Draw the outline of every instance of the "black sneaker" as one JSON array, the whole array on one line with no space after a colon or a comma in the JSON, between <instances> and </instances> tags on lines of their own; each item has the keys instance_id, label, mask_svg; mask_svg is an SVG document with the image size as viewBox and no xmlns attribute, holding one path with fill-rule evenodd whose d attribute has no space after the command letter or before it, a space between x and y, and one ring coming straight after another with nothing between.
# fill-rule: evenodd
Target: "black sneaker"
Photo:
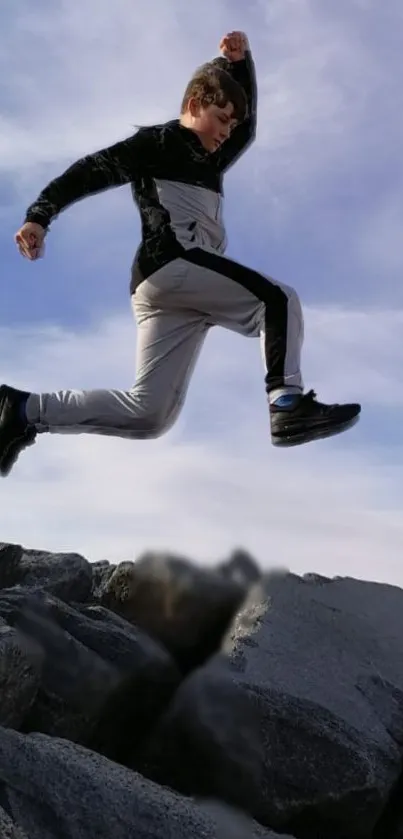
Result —
<instances>
[{"instance_id":1,"label":"black sneaker","mask_svg":"<svg viewBox=\"0 0 403 839\"><path fill-rule=\"evenodd\" d=\"M0 388L0 475L7 476L15 463L21 451L34 443L37 432L34 426L30 425L21 417L20 408L21 400L29 395L28 393L18 390L3 384Z\"/></svg>"},{"instance_id":2,"label":"black sneaker","mask_svg":"<svg viewBox=\"0 0 403 839\"><path fill-rule=\"evenodd\" d=\"M353 426L358 420L361 408L357 403L329 405L316 401L316 393L312 390L300 398L295 407L291 409L270 405L271 434L273 446L291 446L329 437L342 432Z\"/></svg>"}]
</instances>

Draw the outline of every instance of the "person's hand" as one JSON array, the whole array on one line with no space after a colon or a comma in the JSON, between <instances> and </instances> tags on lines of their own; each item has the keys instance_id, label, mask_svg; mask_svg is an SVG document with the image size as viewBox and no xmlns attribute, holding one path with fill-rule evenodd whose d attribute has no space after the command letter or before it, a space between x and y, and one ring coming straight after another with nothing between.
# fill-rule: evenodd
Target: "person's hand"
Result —
<instances>
[{"instance_id":1,"label":"person's hand","mask_svg":"<svg viewBox=\"0 0 403 839\"><path fill-rule=\"evenodd\" d=\"M21 255L31 260L35 260L42 256L44 251L44 242L46 231L41 225L33 222L26 222L17 232L14 237L15 242Z\"/></svg>"},{"instance_id":2,"label":"person's hand","mask_svg":"<svg viewBox=\"0 0 403 839\"><path fill-rule=\"evenodd\" d=\"M245 32L235 31L226 34L220 41L219 48L223 56L231 62L235 62L245 58L245 51L249 48L248 39Z\"/></svg>"}]
</instances>

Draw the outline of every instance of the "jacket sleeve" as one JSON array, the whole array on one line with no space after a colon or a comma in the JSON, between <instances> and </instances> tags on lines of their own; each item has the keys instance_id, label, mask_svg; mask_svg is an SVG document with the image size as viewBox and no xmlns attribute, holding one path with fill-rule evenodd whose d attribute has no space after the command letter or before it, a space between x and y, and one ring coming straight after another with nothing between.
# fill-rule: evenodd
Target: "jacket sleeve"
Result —
<instances>
[{"instance_id":1,"label":"jacket sleeve","mask_svg":"<svg viewBox=\"0 0 403 839\"><path fill-rule=\"evenodd\" d=\"M244 90L247 98L247 114L245 120L234 128L230 136L216 153L219 169L224 172L248 149L255 139L257 124L257 87L254 60L249 49L244 59L236 62L229 62L225 68Z\"/></svg>"},{"instance_id":2,"label":"jacket sleeve","mask_svg":"<svg viewBox=\"0 0 403 839\"><path fill-rule=\"evenodd\" d=\"M60 212L79 200L113 187L117 187L129 183L144 172L149 171L155 155L155 139L149 131L140 129L135 135L79 159L46 186L26 211L25 222L36 222L46 229Z\"/></svg>"}]
</instances>

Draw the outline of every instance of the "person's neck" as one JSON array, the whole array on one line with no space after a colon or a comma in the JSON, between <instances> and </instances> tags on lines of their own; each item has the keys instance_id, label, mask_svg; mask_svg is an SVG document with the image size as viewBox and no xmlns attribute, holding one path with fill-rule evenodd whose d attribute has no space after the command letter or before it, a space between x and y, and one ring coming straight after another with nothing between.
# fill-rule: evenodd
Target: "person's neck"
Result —
<instances>
[{"instance_id":1,"label":"person's neck","mask_svg":"<svg viewBox=\"0 0 403 839\"><path fill-rule=\"evenodd\" d=\"M192 127L192 119L190 115L185 112L185 113L180 114L179 121L182 126L187 128L191 130L195 130Z\"/></svg>"}]
</instances>

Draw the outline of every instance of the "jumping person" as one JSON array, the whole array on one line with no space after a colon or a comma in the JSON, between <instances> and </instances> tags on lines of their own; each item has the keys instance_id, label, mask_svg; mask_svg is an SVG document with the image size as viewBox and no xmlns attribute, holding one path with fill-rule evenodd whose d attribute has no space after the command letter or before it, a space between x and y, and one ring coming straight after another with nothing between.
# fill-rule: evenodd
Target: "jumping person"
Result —
<instances>
[{"instance_id":1,"label":"jumping person","mask_svg":"<svg viewBox=\"0 0 403 839\"><path fill-rule=\"evenodd\" d=\"M129 184L141 218L142 238L132 265L130 292L137 331L136 383L128 390L65 390L37 394L4 385L0 386L0 473L8 475L20 452L42 433L93 433L138 439L157 437L171 428L183 404L195 362L210 328L217 325L249 337L260 337L273 445L294 445L329 436L349 428L357 419L362 407L358 404L327 405L317 401L314 391L304 392L300 361L303 338L303 315L296 290L226 257L226 235L222 216L223 176L255 139L257 95L254 63L245 33L231 32L220 41L220 56L199 68L186 87L179 117L163 124L140 128L134 135L80 159L49 183L27 211L24 224L14 237L21 255L33 261L42 255L48 228L60 212L79 200L112 187Z\"/></svg>"}]
</instances>

